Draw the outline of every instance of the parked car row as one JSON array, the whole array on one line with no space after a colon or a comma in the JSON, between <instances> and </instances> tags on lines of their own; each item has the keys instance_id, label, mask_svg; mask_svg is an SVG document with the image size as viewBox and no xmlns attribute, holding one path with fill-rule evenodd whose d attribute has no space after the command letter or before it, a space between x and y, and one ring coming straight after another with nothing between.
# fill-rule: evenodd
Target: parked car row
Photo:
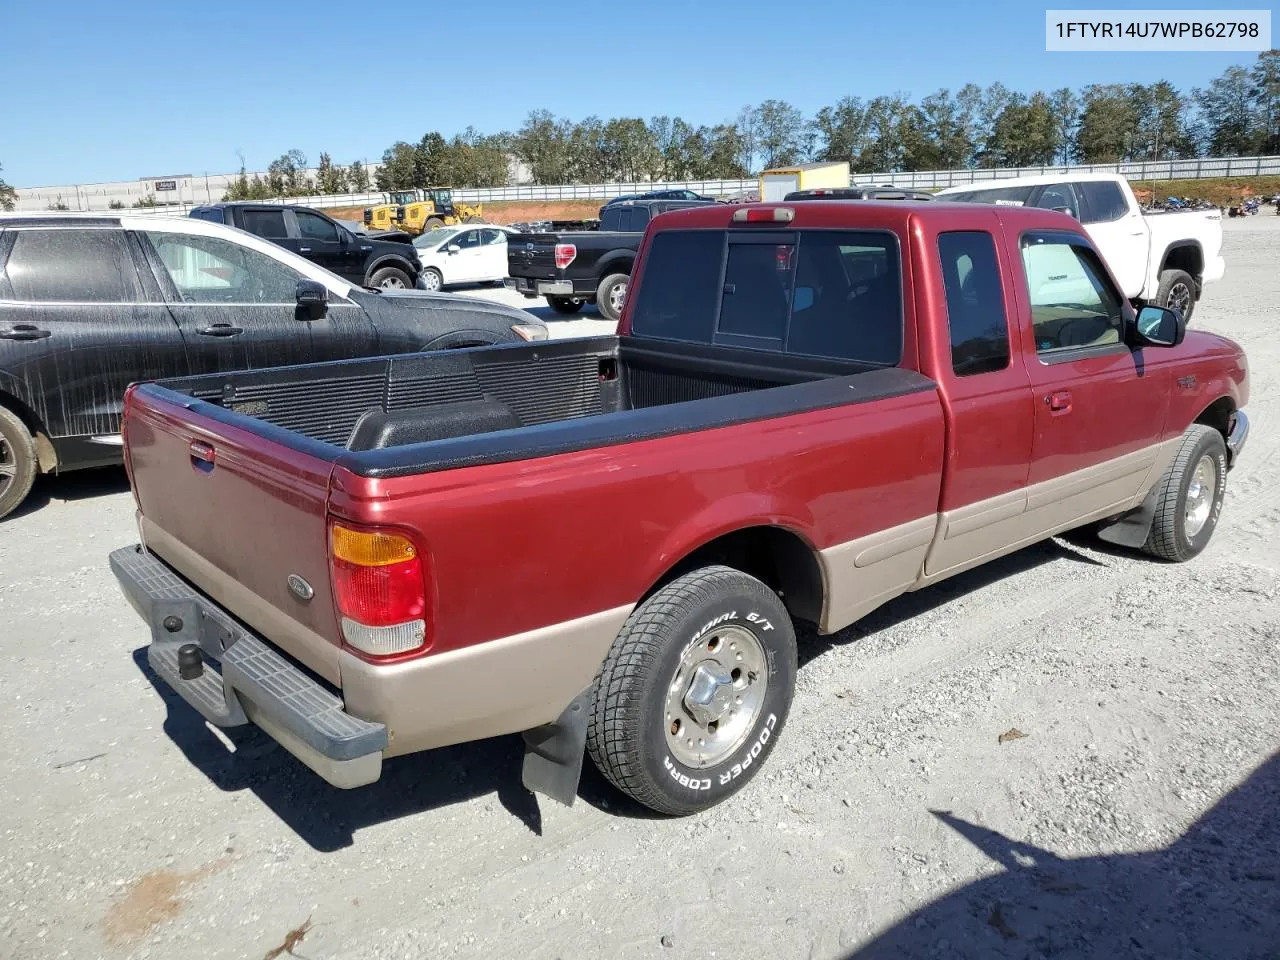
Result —
<instances>
[{"instance_id":1,"label":"parked car row","mask_svg":"<svg viewBox=\"0 0 1280 960\"><path fill-rule=\"evenodd\" d=\"M547 338L547 328L524 311L481 300L408 289L409 283L373 283L390 271L424 272L413 246L373 240L330 239L331 220L301 209L218 204L189 219L72 214L0 214L0 518L14 510L26 497L37 475L121 462L120 420L124 393L129 383L162 378Z\"/></svg>"}]
</instances>

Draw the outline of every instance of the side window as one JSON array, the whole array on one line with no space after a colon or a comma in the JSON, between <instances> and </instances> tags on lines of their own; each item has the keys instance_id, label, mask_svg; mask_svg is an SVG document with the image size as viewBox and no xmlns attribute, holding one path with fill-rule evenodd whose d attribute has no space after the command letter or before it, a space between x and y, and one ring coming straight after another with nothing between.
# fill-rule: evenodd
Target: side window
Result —
<instances>
[{"instance_id":1,"label":"side window","mask_svg":"<svg viewBox=\"0 0 1280 960\"><path fill-rule=\"evenodd\" d=\"M459 235L455 242L464 250L473 249L480 246L480 235L481 231L475 229L466 231Z\"/></svg>"},{"instance_id":2,"label":"side window","mask_svg":"<svg viewBox=\"0 0 1280 960\"><path fill-rule=\"evenodd\" d=\"M482 231L482 245L505 244L507 235L504 231L492 229L487 229Z\"/></svg>"},{"instance_id":3,"label":"side window","mask_svg":"<svg viewBox=\"0 0 1280 960\"><path fill-rule=\"evenodd\" d=\"M183 300L194 303L290 304L295 302L297 281L303 276L291 267L255 250L218 238L162 232L146 232L146 236L153 245Z\"/></svg>"},{"instance_id":4,"label":"side window","mask_svg":"<svg viewBox=\"0 0 1280 960\"><path fill-rule=\"evenodd\" d=\"M241 215L245 230L265 238L276 239L288 237L283 210L244 210Z\"/></svg>"},{"instance_id":5,"label":"side window","mask_svg":"<svg viewBox=\"0 0 1280 960\"><path fill-rule=\"evenodd\" d=\"M338 242L339 236L335 225L323 217L311 212L296 209L295 215L301 237L312 240L334 242Z\"/></svg>"},{"instance_id":6,"label":"side window","mask_svg":"<svg viewBox=\"0 0 1280 960\"><path fill-rule=\"evenodd\" d=\"M946 296L953 371L959 377L1006 369L1010 359L1008 328L998 263L993 236L983 231L942 233L937 239Z\"/></svg>"},{"instance_id":7,"label":"side window","mask_svg":"<svg viewBox=\"0 0 1280 960\"><path fill-rule=\"evenodd\" d=\"M1121 343L1123 320L1122 302L1096 255L1083 241L1059 235L1033 235L1023 237L1022 255L1031 307L1034 332L1038 354L1045 355L1055 351Z\"/></svg>"},{"instance_id":8,"label":"side window","mask_svg":"<svg viewBox=\"0 0 1280 960\"><path fill-rule=\"evenodd\" d=\"M5 269L16 300L38 302L106 303L128 303L140 300L135 269L120 230L58 229L41 230L15 230L13 245Z\"/></svg>"},{"instance_id":9,"label":"side window","mask_svg":"<svg viewBox=\"0 0 1280 960\"><path fill-rule=\"evenodd\" d=\"M1034 205L1039 208L1053 210L1064 210L1074 217L1079 218L1081 214L1079 202L1070 183L1048 185L1044 187Z\"/></svg>"},{"instance_id":10,"label":"side window","mask_svg":"<svg viewBox=\"0 0 1280 960\"><path fill-rule=\"evenodd\" d=\"M1075 185L1077 192L1081 195L1082 203L1086 216L1082 223L1112 222L1121 219L1129 212L1127 203L1119 184L1111 181L1083 181Z\"/></svg>"}]
</instances>

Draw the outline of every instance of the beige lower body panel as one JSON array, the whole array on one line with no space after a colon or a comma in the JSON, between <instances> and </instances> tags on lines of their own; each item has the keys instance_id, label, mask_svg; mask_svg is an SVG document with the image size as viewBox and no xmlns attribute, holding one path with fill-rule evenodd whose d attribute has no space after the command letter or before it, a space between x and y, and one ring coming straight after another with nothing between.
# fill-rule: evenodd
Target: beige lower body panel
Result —
<instances>
[{"instance_id":1,"label":"beige lower body panel","mask_svg":"<svg viewBox=\"0 0 1280 960\"><path fill-rule=\"evenodd\" d=\"M392 756L531 729L556 719L568 704L590 684L634 605L627 605L574 620L479 645L393 665L372 665L344 651L340 654L343 696L348 713L387 725L389 744L384 756Z\"/></svg>"},{"instance_id":2,"label":"beige lower body panel","mask_svg":"<svg viewBox=\"0 0 1280 960\"><path fill-rule=\"evenodd\" d=\"M139 520L140 534L147 550L154 553L202 590L214 601L326 680L335 684L339 682L337 645L287 615L140 514Z\"/></svg>"},{"instance_id":3,"label":"beige lower body panel","mask_svg":"<svg viewBox=\"0 0 1280 960\"><path fill-rule=\"evenodd\" d=\"M820 629L824 634L844 628L894 597L933 583L1069 529L1136 508L1176 455L1181 436L1098 465L940 514L932 514L884 531L819 551L825 586L825 599Z\"/></svg>"}]
</instances>

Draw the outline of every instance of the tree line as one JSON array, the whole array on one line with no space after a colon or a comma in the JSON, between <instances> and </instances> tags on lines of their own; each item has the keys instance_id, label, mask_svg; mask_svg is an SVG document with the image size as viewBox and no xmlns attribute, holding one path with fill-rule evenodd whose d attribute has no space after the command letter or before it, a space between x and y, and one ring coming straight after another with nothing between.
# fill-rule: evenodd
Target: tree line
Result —
<instances>
[{"instance_id":1,"label":"tree line","mask_svg":"<svg viewBox=\"0 0 1280 960\"><path fill-rule=\"evenodd\" d=\"M566 119L535 109L517 131L483 135L472 127L451 138L429 131L417 142L398 141L386 149L373 176L360 160L342 167L322 152L313 177L304 153L293 149L271 162L265 174L247 175L244 163L225 195L230 200L401 190L436 186L501 187L512 182L514 160L525 165L535 184L592 183L618 181L739 179L771 167L811 161L846 161L855 173L1153 160L1280 153L1280 49L1261 53L1251 66L1231 66L1206 86L1183 92L1166 80L1148 84L1091 84L1081 88L1016 92L999 83L938 90L917 100L902 92L867 98L846 96L810 115L778 99L743 108L736 117L711 125L694 125L677 116ZM13 190L0 180L0 207L14 202Z\"/></svg>"}]
</instances>

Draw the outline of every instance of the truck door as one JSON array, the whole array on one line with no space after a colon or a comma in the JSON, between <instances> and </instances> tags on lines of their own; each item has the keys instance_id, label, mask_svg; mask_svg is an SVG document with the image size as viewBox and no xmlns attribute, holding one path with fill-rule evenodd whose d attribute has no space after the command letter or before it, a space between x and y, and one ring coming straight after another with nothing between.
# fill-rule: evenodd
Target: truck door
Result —
<instances>
[{"instance_id":1,"label":"truck door","mask_svg":"<svg viewBox=\"0 0 1280 960\"><path fill-rule=\"evenodd\" d=\"M329 219L311 211L296 209L291 212L296 221L298 231L297 250L299 254L336 274L351 283L364 284L363 268L364 258L358 244L344 243L343 231Z\"/></svg>"},{"instance_id":2,"label":"truck door","mask_svg":"<svg viewBox=\"0 0 1280 960\"><path fill-rule=\"evenodd\" d=\"M1118 182L1104 181L1080 181L1074 185L1081 202L1081 220L1090 238L1101 253L1110 271L1126 297L1132 299L1141 295L1145 283L1150 253L1150 230L1138 206L1128 202Z\"/></svg>"},{"instance_id":3,"label":"truck door","mask_svg":"<svg viewBox=\"0 0 1280 960\"><path fill-rule=\"evenodd\" d=\"M946 325L936 324L932 336L921 344L927 366L940 386L949 421L947 458L940 504L943 519L941 533L925 561L925 575L932 579L975 564L1017 538L1018 519L1025 496L1033 439L1032 391L1019 342L1012 256L989 229L942 232L924 240L919 262L941 272L941 283L921 283L918 291L935 302L921 304L921 313L938 315L945 307Z\"/></svg>"},{"instance_id":4,"label":"truck door","mask_svg":"<svg viewBox=\"0 0 1280 960\"><path fill-rule=\"evenodd\" d=\"M1146 489L1146 482L1161 456L1158 446L1169 404L1170 376L1166 364L1150 364L1143 351L1131 349L1123 342L1127 306L1104 268L1096 250L1083 235L1057 231L1031 231L1019 238L1027 317L1022 330L1034 400L1035 432L1029 476L1028 516L1038 515L1045 530L1116 507Z\"/></svg>"}]
</instances>

